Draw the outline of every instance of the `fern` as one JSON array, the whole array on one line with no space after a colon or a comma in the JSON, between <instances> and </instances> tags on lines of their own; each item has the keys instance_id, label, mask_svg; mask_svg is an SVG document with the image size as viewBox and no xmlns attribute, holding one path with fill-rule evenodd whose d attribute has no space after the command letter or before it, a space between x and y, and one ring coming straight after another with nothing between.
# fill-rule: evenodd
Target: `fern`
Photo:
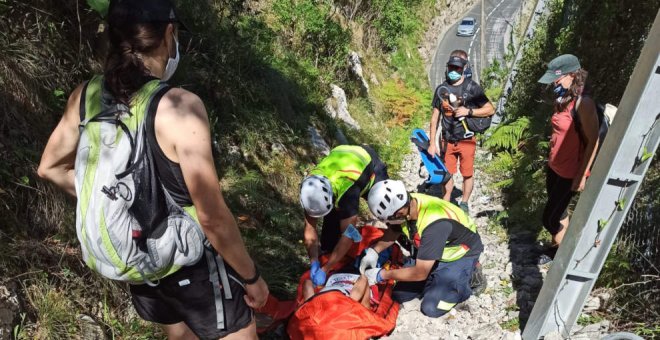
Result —
<instances>
[{"instance_id":1,"label":"fern","mask_svg":"<svg viewBox=\"0 0 660 340\"><path fill-rule=\"evenodd\" d=\"M495 158L487 165L488 172L497 175L501 175L512 171L515 165L514 159L512 154L506 151L502 152L496 154Z\"/></svg>"},{"instance_id":2,"label":"fern","mask_svg":"<svg viewBox=\"0 0 660 340\"><path fill-rule=\"evenodd\" d=\"M500 150L515 150L522 139L524 133L530 125L530 120L526 117L522 117L510 123L498 126L493 133L484 143L485 146L491 149Z\"/></svg>"}]
</instances>

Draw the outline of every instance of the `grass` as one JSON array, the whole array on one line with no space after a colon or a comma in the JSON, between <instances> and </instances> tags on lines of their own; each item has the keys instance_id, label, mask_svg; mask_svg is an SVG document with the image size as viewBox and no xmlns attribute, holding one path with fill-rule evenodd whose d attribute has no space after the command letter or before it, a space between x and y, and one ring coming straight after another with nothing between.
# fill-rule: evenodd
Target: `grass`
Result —
<instances>
[{"instance_id":1,"label":"grass","mask_svg":"<svg viewBox=\"0 0 660 340\"><path fill-rule=\"evenodd\" d=\"M520 321L518 317L512 319L505 322L500 323L500 325L503 330L512 331L512 332L520 329Z\"/></svg>"},{"instance_id":2,"label":"grass","mask_svg":"<svg viewBox=\"0 0 660 340\"><path fill-rule=\"evenodd\" d=\"M586 315L587 314L582 314L578 317L577 324L581 326L585 326L601 322L602 321L606 319L602 316L598 314Z\"/></svg>"},{"instance_id":3,"label":"grass","mask_svg":"<svg viewBox=\"0 0 660 340\"><path fill-rule=\"evenodd\" d=\"M35 280L24 288L28 302L34 308L36 315L36 330L32 336L36 339L63 339L68 338L68 334L80 334L80 328L76 319L76 311L72 301L61 288L56 286L45 278Z\"/></svg>"}]
</instances>

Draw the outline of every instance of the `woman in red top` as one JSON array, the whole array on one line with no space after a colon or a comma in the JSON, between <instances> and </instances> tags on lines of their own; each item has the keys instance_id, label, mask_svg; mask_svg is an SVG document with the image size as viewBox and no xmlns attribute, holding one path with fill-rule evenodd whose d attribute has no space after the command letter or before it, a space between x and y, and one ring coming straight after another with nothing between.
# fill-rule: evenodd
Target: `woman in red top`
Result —
<instances>
[{"instance_id":1,"label":"woman in red top","mask_svg":"<svg viewBox=\"0 0 660 340\"><path fill-rule=\"evenodd\" d=\"M562 240L569 223L567 208L574 194L583 191L597 148L599 134L598 129L599 125L594 101L589 95L589 87L585 85L588 72L581 68L578 58L568 53L555 58L548 65L548 69L538 83L552 84L556 97L553 113L551 120L552 128L546 183L548 198L543 215L543 226L552 234L552 245L549 251L549 257L553 256ZM572 111L575 107L579 125L574 121Z\"/></svg>"}]
</instances>

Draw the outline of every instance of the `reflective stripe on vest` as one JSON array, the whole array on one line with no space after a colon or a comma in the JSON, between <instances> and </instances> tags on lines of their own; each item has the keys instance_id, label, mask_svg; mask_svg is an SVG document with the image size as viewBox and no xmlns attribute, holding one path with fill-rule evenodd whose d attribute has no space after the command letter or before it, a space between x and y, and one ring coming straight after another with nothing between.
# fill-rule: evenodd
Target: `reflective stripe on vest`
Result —
<instances>
[{"instance_id":1,"label":"reflective stripe on vest","mask_svg":"<svg viewBox=\"0 0 660 340\"><path fill-rule=\"evenodd\" d=\"M445 219L450 219L458 222L471 231L476 233L476 225L468 215L456 205L436 197L423 194L411 193L411 197L417 201L418 216L417 223L417 234L421 236L425 228L438 220ZM448 246L451 240L447 240L442 256L439 260L445 262L450 262L458 260L468 253L469 249L466 245L458 245ZM415 235L410 235L410 231L406 222L402 226L402 231L409 239L413 239Z\"/></svg>"},{"instance_id":2,"label":"reflective stripe on vest","mask_svg":"<svg viewBox=\"0 0 660 340\"><path fill-rule=\"evenodd\" d=\"M341 145L330 151L330 154L323 159L310 173L314 175L320 175L328 178L331 184L333 192L334 203L335 207L345 193L360 177L371 161L371 157L365 149L359 146ZM372 186L376 175L372 174L367 185L362 190L361 195L368 191Z\"/></svg>"}]
</instances>

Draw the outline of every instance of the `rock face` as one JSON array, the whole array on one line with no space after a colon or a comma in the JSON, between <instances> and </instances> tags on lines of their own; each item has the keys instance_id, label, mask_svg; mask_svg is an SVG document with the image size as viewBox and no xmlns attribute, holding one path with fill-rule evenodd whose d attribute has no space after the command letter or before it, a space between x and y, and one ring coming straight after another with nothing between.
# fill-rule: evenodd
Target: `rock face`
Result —
<instances>
[{"instance_id":1,"label":"rock face","mask_svg":"<svg viewBox=\"0 0 660 340\"><path fill-rule=\"evenodd\" d=\"M325 156L329 154L330 149L326 142L325 141L321 136L318 130L313 126L309 126L308 131L310 135L311 145L312 143L313 148L321 154Z\"/></svg>"},{"instance_id":2,"label":"rock face","mask_svg":"<svg viewBox=\"0 0 660 340\"><path fill-rule=\"evenodd\" d=\"M88 315L80 314L78 318L81 327L80 332L81 339L96 340L104 340L107 338L99 324L92 318Z\"/></svg>"},{"instance_id":3,"label":"rock face","mask_svg":"<svg viewBox=\"0 0 660 340\"><path fill-rule=\"evenodd\" d=\"M348 105L346 95L344 90L337 85L331 84L332 93L332 97L326 100L325 110L327 114L331 117L342 121L348 125L348 126L358 130L360 129L359 123L353 119L348 110Z\"/></svg>"},{"instance_id":4,"label":"rock face","mask_svg":"<svg viewBox=\"0 0 660 340\"><path fill-rule=\"evenodd\" d=\"M0 288L0 339L10 339L12 335L12 330L15 319L16 319L20 309L18 298L15 292L7 286L1 285Z\"/></svg>"},{"instance_id":5,"label":"rock face","mask_svg":"<svg viewBox=\"0 0 660 340\"><path fill-rule=\"evenodd\" d=\"M360 58L357 52L350 50L348 58L349 62L349 67L351 72L360 82L360 84L363 95L368 95L369 91L369 86L363 74L362 65Z\"/></svg>"}]
</instances>

